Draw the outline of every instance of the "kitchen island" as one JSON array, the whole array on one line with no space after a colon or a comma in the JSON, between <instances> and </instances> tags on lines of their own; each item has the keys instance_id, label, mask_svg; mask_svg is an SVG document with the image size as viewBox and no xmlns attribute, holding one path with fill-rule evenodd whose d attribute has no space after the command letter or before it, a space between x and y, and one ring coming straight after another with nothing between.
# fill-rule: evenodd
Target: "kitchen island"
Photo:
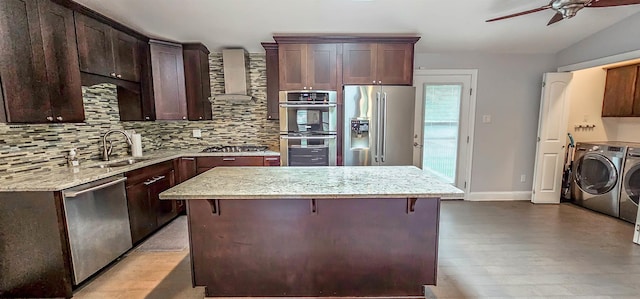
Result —
<instances>
[{"instance_id":1,"label":"kitchen island","mask_svg":"<svg viewBox=\"0 0 640 299\"><path fill-rule=\"evenodd\" d=\"M353 296L387 297L392 296L423 296L423 285L435 285L437 276L438 233L440 198L446 196L462 196L463 192L412 166L372 167L217 167L160 194L160 199L180 199L187 200L193 286L206 286L206 296L251 297L303 296L318 297Z\"/></svg>"}]
</instances>

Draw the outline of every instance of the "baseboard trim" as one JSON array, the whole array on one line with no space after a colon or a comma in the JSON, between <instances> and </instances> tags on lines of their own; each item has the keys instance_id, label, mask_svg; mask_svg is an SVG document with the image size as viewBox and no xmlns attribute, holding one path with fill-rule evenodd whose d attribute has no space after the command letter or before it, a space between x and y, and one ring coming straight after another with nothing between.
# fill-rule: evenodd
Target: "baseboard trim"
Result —
<instances>
[{"instance_id":1,"label":"baseboard trim","mask_svg":"<svg viewBox=\"0 0 640 299\"><path fill-rule=\"evenodd\" d=\"M518 191L516 192L470 192L464 200L471 201L531 201L532 192L528 191Z\"/></svg>"}]
</instances>

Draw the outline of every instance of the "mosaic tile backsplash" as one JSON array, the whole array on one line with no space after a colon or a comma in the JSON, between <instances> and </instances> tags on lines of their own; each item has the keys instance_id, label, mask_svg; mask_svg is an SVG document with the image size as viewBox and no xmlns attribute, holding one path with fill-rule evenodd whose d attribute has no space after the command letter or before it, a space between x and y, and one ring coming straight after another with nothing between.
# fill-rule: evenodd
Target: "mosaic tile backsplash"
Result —
<instances>
[{"instance_id":1,"label":"mosaic tile backsplash","mask_svg":"<svg viewBox=\"0 0 640 299\"><path fill-rule=\"evenodd\" d=\"M249 57L250 94L255 98L255 102L239 104L213 100L212 105L213 120L193 122L187 121L120 122L117 101L117 91L114 85L104 84L83 88L85 123L65 124L18 125L0 123L0 178L7 177L26 172L43 172L60 167L66 167L66 155L71 148L77 148L82 160L100 160L102 149L101 136L110 129L134 130L142 135L143 151L150 151L160 149L182 149L199 150L211 145L263 145L278 151L278 122L266 120L266 64L264 54L252 54ZM211 53L210 58L210 76L213 95L224 93L224 79L221 53ZM128 154L128 147L123 137L116 135L110 137L114 142L113 156L123 156ZM201 138L192 137L193 129L199 129L203 133Z\"/></svg>"}]
</instances>

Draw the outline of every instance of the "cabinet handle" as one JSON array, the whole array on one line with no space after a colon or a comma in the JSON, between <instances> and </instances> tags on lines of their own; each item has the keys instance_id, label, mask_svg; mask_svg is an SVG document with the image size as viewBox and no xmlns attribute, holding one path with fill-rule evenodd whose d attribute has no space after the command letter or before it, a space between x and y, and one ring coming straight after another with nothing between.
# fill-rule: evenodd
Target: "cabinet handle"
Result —
<instances>
[{"instance_id":1,"label":"cabinet handle","mask_svg":"<svg viewBox=\"0 0 640 299\"><path fill-rule=\"evenodd\" d=\"M116 73L112 73L110 74L112 77L116 77Z\"/></svg>"},{"instance_id":2,"label":"cabinet handle","mask_svg":"<svg viewBox=\"0 0 640 299\"><path fill-rule=\"evenodd\" d=\"M55 118L59 121L63 121L63 117L61 116L59 116Z\"/></svg>"},{"instance_id":3,"label":"cabinet handle","mask_svg":"<svg viewBox=\"0 0 640 299\"><path fill-rule=\"evenodd\" d=\"M199 117L199 120L202 120L203 118L204 117Z\"/></svg>"},{"instance_id":4,"label":"cabinet handle","mask_svg":"<svg viewBox=\"0 0 640 299\"><path fill-rule=\"evenodd\" d=\"M306 86L302 88L305 90L308 88Z\"/></svg>"},{"instance_id":5,"label":"cabinet handle","mask_svg":"<svg viewBox=\"0 0 640 299\"><path fill-rule=\"evenodd\" d=\"M235 158L223 158L223 161L234 161L237 159Z\"/></svg>"},{"instance_id":6,"label":"cabinet handle","mask_svg":"<svg viewBox=\"0 0 640 299\"><path fill-rule=\"evenodd\" d=\"M49 121L53 121L53 117L51 116L49 116L45 118Z\"/></svg>"},{"instance_id":7,"label":"cabinet handle","mask_svg":"<svg viewBox=\"0 0 640 299\"><path fill-rule=\"evenodd\" d=\"M150 120L150 118L151 117L147 116L146 115L145 120Z\"/></svg>"},{"instance_id":8,"label":"cabinet handle","mask_svg":"<svg viewBox=\"0 0 640 299\"><path fill-rule=\"evenodd\" d=\"M122 78L122 76L123 75L119 74L115 77L120 78Z\"/></svg>"},{"instance_id":9,"label":"cabinet handle","mask_svg":"<svg viewBox=\"0 0 640 299\"><path fill-rule=\"evenodd\" d=\"M314 88L312 87L308 88L311 90Z\"/></svg>"},{"instance_id":10,"label":"cabinet handle","mask_svg":"<svg viewBox=\"0 0 640 299\"><path fill-rule=\"evenodd\" d=\"M188 118L185 116L183 116L182 119L185 120Z\"/></svg>"},{"instance_id":11,"label":"cabinet handle","mask_svg":"<svg viewBox=\"0 0 640 299\"><path fill-rule=\"evenodd\" d=\"M279 160L279 158L265 158L265 161L275 161Z\"/></svg>"},{"instance_id":12,"label":"cabinet handle","mask_svg":"<svg viewBox=\"0 0 640 299\"><path fill-rule=\"evenodd\" d=\"M371 83L376 84L376 81L375 80Z\"/></svg>"},{"instance_id":13,"label":"cabinet handle","mask_svg":"<svg viewBox=\"0 0 640 299\"><path fill-rule=\"evenodd\" d=\"M195 158L182 158L182 160L196 161L195 160Z\"/></svg>"}]
</instances>

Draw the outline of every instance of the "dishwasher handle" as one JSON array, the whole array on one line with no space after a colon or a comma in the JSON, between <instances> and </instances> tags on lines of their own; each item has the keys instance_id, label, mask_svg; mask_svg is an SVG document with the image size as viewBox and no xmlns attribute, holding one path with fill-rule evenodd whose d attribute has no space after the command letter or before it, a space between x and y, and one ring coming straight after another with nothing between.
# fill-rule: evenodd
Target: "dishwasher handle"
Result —
<instances>
[{"instance_id":1,"label":"dishwasher handle","mask_svg":"<svg viewBox=\"0 0 640 299\"><path fill-rule=\"evenodd\" d=\"M105 188L115 185L122 182L126 181L128 179L125 177L112 181L96 186L81 190L77 191L65 191L64 193L64 197L70 198L79 196L79 195Z\"/></svg>"}]
</instances>

